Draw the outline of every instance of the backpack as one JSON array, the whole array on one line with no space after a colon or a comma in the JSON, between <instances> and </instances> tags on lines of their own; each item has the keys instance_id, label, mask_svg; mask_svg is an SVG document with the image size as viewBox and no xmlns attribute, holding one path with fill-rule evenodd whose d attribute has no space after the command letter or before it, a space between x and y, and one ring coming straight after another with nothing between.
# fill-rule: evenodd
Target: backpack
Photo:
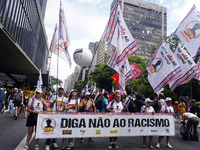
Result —
<instances>
[{"instance_id":1,"label":"backpack","mask_svg":"<svg viewBox=\"0 0 200 150\"><path fill-rule=\"evenodd\" d=\"M128 111L131 112L137 112L137 106L134 100L130 97L128 101L129 101L128 107Z\"/></svg>"},{"instance_id":2,"label":"backpack","mask_svg":"<svg viewBox=\"0 0 200 150\"><path fill-rule=\"evenodd\" d=\"M99 97L95 102L96 109L97 108L100 112L103 108L103 99L105 98Z\"/></svg>"}]
</instances>

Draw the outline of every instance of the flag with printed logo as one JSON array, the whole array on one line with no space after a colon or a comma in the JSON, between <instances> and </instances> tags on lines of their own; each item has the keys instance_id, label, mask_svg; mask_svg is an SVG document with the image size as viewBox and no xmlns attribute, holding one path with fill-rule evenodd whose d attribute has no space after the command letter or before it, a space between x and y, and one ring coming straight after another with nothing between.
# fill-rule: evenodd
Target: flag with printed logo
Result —
<instances>
[{"instance_id":1,"label":"flag with printed logo","mask_svg":"<svg viewBox=\"0 0 200 150\"><path fill-rule=\"evenodd\" d=\"M58 37L58 42L57 49L59 53L59 56L68 62L70 67L71 67L71 59L69 53L68 48L70 44L69 36L68 35L67 24L66 22L64 10L62 6L62 4L60 1L60 6L59 21Z\"/></svg>"},{"instance_id":2,"label":"flag with printed logo","mask_svg":"<svg viewBox=\"0 0 200 150\"><path fill-rule=\"evenodd\" d=\"M181 75L176 79L169 83L169 88L170 86L171 90L175 90L174 89L182 84L189 82L190 80L196 76L197 67L196 63L195 63L190 55L183 49L182 49L180 44L179 43L174 53L174 57L175 56L177 60L180 65L182 73L182 75Z\"/></svg>"},{"instance_id":3,"label":"flag with printed logo","mask_svg":"<svg viewBox=\"0 0 200 150\"><path fill-rule=\"evenodd\" d=\"M195 5L194 5L186 16L182 21L176 30L175 33L179 38L187 49L193 59L194 58L200 53L200 13L197 9Z\"/></svg>"},{"instance_id":4,"label":"flag with printed logo","mask_svg":"<svg viewBox=\"0 0 200 150\"><path fill-rule=\"evenodd\" d=\"M200 59L198 59L197 64L197 69L195 79L199 80L200 82Z\"/></svg>"},{"instance_id":5,"label":"flag with printed logo","mask_svg":"<svg viewBox=\"0 0 200 150\"><path fill-rule=\"evenodd\" d=\"M148 75L148 79L155 93L160 93L160 91L164 89L162 88L171 82L173 81L171 80L176 80L182 73L181 74L181 69L179 64L176 58L173 53L169 47L169 46L164 40L159 46L155 52L152 58L147 66Z\"/></svg>"},{"instance_id":6,"label":"flag with printed logo","mask_svg":"<svg viewBox=\"0 0 200 150\"><path fill-rule=\"evenodd\" d=\"M128 59L129 56L136 52L139 48L131 34L125 22L122 14L120 8L118 0L115 4L106 27L103 37L106 41L116 47L112 55L107 63L107 65L117 71L119 75L119 86L120 90L124 91L125 89L125 76L127 76L131 79L133 75L131 71L129 63L126 59ZM125 67L126 65L126 68L122 68Z\"/></svg>"}]
</instances>

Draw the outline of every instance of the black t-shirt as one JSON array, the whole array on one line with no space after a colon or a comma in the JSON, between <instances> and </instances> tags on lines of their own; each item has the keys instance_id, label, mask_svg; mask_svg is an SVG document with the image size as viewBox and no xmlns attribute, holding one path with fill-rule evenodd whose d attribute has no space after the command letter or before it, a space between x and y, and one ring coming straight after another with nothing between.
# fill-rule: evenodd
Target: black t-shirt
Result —
<instances>
[{"instance_id":1,"label":"black t-shirt","mask_svg":"<svg viewBox=\"0 0 200 150\"><path fill-rule=\"evenodd\" d=\"M193 114L197 113L197 107L198 106L194 105L190 108L190 113L194 113Z\"/></svg>"},{"instance_id":2,"label":"black t-shirt","mask_svg":"<svg viewBox=\"0 0 200 150\"><path fill-rule=\"evenodd\" d=\"M10 100L11 98L13 101L14 97L14 96L16 92L11 92Z\"/></svg>"}]
</instances>

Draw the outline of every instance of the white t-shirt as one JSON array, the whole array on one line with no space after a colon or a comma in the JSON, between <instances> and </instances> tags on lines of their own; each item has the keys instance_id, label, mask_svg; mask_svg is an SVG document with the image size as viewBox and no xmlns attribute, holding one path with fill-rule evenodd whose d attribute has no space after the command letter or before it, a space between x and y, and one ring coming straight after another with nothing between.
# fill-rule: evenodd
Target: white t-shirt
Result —
<instances>
[{"instance_id":1,"label":"white t-shirt","mask_svg":"<svg viewBox=\"0 0 200 150\"><path fill-rule=\"evenodd\" d=\"M68 106L75 105L76 103L76 99L71 99L70 102L68 98L69 103L68 101ZM68 109L67 113L68 112L77 112L77 108L72 108ZM80 103L80 99L78 99L78 106Z\"/></svg>"},{"instance_id":2,"label":"white t-shirt","mask_svg":"<svg viewBox=\"0 0 200 150\"><path fill-rule=\"evenodd\" d=\"M189 119L193 117L198 118L195 114L187 112L188 113L184 113L183 116L185 116Z\"/></svg>"},{"instance_id":3,"label":"white t-shirt","mask_svg":"<svg viewBox=\"0 0 200 150\"><path fill-rule=\"evenodd\" d=\"M162 106L160 111L163 113L174 113L174 108L171 106L164 105Z\"/></svg>"},{"instance_id":4,"label":"white t-shirt","mask_svg":"<svg viewBox=\"0 0 200 150\"><path fill-rule=\"evenodd\" d=\"M108 104L107 108L114 110L117 113L117 112L121 112L123 110L124 107L123 107L123 105L120 100L120 102L117 102L115 101L113 102L112 101ZM112 103L114 103L112 104ZM112 106L111 106L112 105Z\"/></svg>"},{"instance_id":5,"label":"white t-shirt","mask_svg":"<svg viewBox=\"0 0 200 150\"><path fill-rule=\"evenodd\" d=\"M57 95L57 103L54 103L52 111L61 110L63 109L66 103L68 103L68 99L65 97L64 96L60 97ZM56 97L56 95L53 95L51 99L50 98L50 103L53 103L55 101ZM57 105L57 110L56 108Z\"/></svg>"},{"instance_id":6,"label":"white t-shirt","mask_svg":"<svg viewBox=\"0 0 200 150\"><path fill-rule=\"evenodd\" d=\"M39 111L37 112L43 111L43 103L38 100L35 98L31 99L30 99L28 103L28 106L32 108L30 109L33 109L35 111ZM34 99L34 100L33 101L33 99Z\"/></svg>"},{"instance_id":7,"label":"white t-shirt","mask_svg":"<svg viewBox=\"0 0 200 150\"><path fill-rule=\"evenodd\" d=\"M154 108L151 106L146 108L146 112L143 113L150 113L154 112ZM144 104L141 108L141 112L142 114L146 106Z\"/></svg>"}]
</instances>

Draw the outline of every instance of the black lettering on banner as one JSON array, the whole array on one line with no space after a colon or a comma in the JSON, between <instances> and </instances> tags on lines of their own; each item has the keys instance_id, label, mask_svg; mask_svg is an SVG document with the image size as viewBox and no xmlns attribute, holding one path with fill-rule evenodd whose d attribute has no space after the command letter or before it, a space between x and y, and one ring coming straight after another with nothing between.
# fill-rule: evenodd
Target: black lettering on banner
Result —
<instances>
[{"instance_id":1,"label":"black lettering on banner","mask_svg":"<svg viewBox=\"0 0 200 150\"><path fill-rule=\"evenodd\" d=\"M133 127L134 125L134 119L129 118L128 121L128 127Z\"/></svg>"},{"instance_id":2,"label":"black lettering on banner","mask_svg":"<svg viewBox=\"0 0 200 150\"><path fill-rule=\"evenodd\" d=\"M181 60L182 64L185 64L186 62L183 57L179 54L177 52L177 57Z\"/></svg>"},{"instance_id":3,"label":"black lettering on banner","mask_svg":"<svg viewBox=\"0 0 200 150\"><path fill-rule=\"evenodd\" d=\"M99 117L97 125L97 128L101 127L102 129L104 127L102 117Z\"/></svg>"},{"instance_id":4,"label":"black lettering on banner","mask_svg":"<svg viewBox=\"0 0 200 150\"><path fill-rule=\"evenodd\" d=\"M106 128L110 127L110 120L109 119L105 119L104 121L104 125Z\"/></svg>"},{"instance_id":5,"label":"black lettering on banner","mask_svg":"<svg viewBox=\"0 0 200 150\"><path fill-rule=\"evenodd\" d=\"M96 128L96 120L98 119L91 119L90 117L89 122L89 128L92 128L90 127Z\"/></svg>"},{"instance_id":6,"label":"black lettering on banner","mask_svg":"<svg viewBox=\"0 0 200 150\"><path fill-rule=\"evenodd\" d=\"M147 125L146 121L147 123L146 119L142 119L141 122L141 126L144 127Z\"/></svg>"},{"instance_id":7,"label":"black lettering on banner","mask_svg":"<svg viewBox=\"0 0 200 150\"><path fill-rule=\"evenodd\" d=\"M164 123L163 119L156 119L156 125L154 126L159 127L161 127L162 124L162 127L164 127Z\"/></svg>"},{"instance_id":8,"label":"black lettering on banner","mask_svg":"<svg viewBox=\"0 0 200 150\"><path fill-rule=\"evenodd\" d=\"M166 119L164 121L165 123L165 127L169 127L170 125L170 123L168 119Z\"/></svg>"},{"instance_id":9,"label":"black lettering on banner","mask_svg":"<svg viewBox=\"0 0 200 150\"><path fill-rule=\"evenodd\" d=\"M125 127L126 125L126 120L124 119L120 119L120 127Z\"/></svg>"},{"instance_id":10,"label":"black lettering on banner","mask_svg":"<svg viewBox=\"0 0 200 150\"><path fill-rule=\"evenodd\" d=\"M135 127L141 127L140 121L141 120L137 118L135 122Z\"/></svg>"},{"instance_id":11,"label":"black lettering on banner","mask_svg":"<svg viewBox=\"0 0 200 150\"><path fill-rule=\"evenodd\" d=\"M74 119L72 119L72 128L77 128L78 126L78 119L76 118Z\"/></svg>"},{"instance_id":12,"label":"black lettering on banner","mask_svg":"<svg viewBox=\"0 0 200 150\"><path fill-rule=\"evenodd\" d=\"M119 120L118 119L114 119L113 127L119 127Z\"/></svg>"},{"instance_id":13,"label":"black lettering on banner","mask_svg":"<svg viewBox=\"0 0 200 150\"><path fill-rule=\"evenodd\" d=\"M150 119L150 127L154 127L155 125L155 120L154 119Z\"/></svg>"},{"instance_id":14,"label":"black lettering on banner","mask_svg":"<svg viewBox=\"0 0 200 150\"><path fill-rule=\"evenodd\" d=\"M62 118L61 121L61 128L66 128L67 126L67 124L68 120L64 118Z\"/></svg>"},{"instance_id":15,"label":"black lettering on banner","mask_svg":"<svg viewBox=\"0 0 200 150\"><path fill-rule=\"evenodd\" d=\"M80 121L79 126L79 128L83 128L81 127L86 128L85 118L84 120L83 117Z\"/></svg>"},{"instance_id":16,"label":"black lettering on banner","mask_svg":"<svg viewBox=\"0 0 200 150\"><path fill-rule=\"evenodd\" d=\"M149 119L147 119L147 126L145 127L149 127Z\"/></svg>"},{"instance_id":17,"label":"black lettering on banner","mask_svg":"<svg viewBox=\"0 0 200 150\"><path fill-rule=\"evenodd\" d=\"M163 51L161 51L161 55L164 59L168 65L171 64L167 57L166 56Z\"/></svg>"}]
</instances>

